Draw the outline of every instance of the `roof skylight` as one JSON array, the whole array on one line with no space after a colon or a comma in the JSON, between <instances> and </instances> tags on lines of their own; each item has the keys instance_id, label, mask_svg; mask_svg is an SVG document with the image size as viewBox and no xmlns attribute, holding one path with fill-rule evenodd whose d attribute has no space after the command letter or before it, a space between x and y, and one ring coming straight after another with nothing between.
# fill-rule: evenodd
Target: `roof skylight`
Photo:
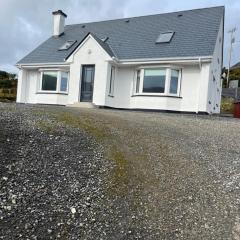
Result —
<instances>
[{"instance_id":1,"label":"roof skylight","mask_svg":"<svg viewBox=\"0 0 240 240\"><path fill-rule=\"evenodd\" d=\"M171 40L174 34L174 32L170 31L168 32L164 32L159 35L156 41L156 43L169 43Z\"/></svg>"},{"instance_id":2,"label":"roof skylight","mask_svg":"<svg viewBox=\"0 0 240 240\"><path fill-rule=\"evenodd\" d=\"M101 41L105 42L110 38L106 37L102 37L104 38L101 38Z\"/></svg>"},{"instance_id":3,"label":"roof skylight","mask_svg":"<svg viewBox=\"0 0 240 240\"><path fill-rule=\"evenodd\" d=\"M65 42L59 49L60 50L67 50L77 41L75 40L69 40Z\"/></svg>"}]
</instances>

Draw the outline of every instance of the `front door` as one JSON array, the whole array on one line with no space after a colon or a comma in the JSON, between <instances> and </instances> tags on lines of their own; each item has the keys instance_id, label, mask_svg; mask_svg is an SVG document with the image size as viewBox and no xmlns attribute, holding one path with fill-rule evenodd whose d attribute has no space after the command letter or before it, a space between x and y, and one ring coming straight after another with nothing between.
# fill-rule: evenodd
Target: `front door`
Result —
<instances>
[{"instance_id":1,"label":"front door","mask_svg":"<svg viewBox=\"0 0 240 240\"><path fill-rule=\"evenodd\" d=\"M82 75L81 88L81 92L80 101L83 102L92 102L93 93L94 79L95 66L93 65L83 65L82 68Z\"/></svg>"}]
</instances>

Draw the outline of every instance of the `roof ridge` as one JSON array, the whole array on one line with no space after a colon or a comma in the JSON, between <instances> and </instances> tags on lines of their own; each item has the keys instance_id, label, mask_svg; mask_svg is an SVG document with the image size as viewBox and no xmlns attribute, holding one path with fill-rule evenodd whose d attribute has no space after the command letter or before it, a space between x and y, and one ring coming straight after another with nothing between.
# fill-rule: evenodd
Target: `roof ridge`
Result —
<instances>
[{"instance_id":1,"label":"roof ridge","mask_svg":"<svg viewBox=\"0 0 240 240\"><path fill-rule=\"evenodd\" d=\"M114 21L121 20L132 19L144 17L156 16L170 14L182 13L187 12L203 10L217 8L225 8L225 6L223 5L218 5L220 6L216 6L210 7L200 8L185 10L171 12L161 13L146 15L137 16L131 17L127 17L112 19L96 21L91 22L87 22L71 24L67 24L66 27L68 26L72 26L88 24L104 22Z\"/></svg>"}]
</instances>

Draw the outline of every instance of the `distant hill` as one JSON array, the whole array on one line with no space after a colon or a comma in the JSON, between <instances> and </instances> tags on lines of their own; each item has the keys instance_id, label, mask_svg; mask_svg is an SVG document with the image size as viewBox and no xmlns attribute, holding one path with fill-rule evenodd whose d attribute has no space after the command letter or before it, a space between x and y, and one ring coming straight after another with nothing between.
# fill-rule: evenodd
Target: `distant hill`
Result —
<instances>
[{"instance_id":1,"label":"distant hill","mask_svg":"<svg viewBox=\"0 0 240 240\"><path fill-rule=\"evenodd\" d=\"M12 80L16 79L16 74L9 73L5 71L0 70L0 80Z\"/></svg>"}]
</instances>

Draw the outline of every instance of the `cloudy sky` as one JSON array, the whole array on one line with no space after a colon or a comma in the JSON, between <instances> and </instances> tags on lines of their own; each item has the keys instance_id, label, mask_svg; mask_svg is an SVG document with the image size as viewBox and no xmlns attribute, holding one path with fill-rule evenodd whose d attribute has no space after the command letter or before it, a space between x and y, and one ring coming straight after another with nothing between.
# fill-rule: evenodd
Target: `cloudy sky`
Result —
<instances>
[{"instance_id":1,"label":"cloudy sky","mask_svg":"<svg viewBox=\"0 0 240 240\"><path fill-rule=\"evenodd\" d=\"M168 0L83 0L0 0L0 70L4 70L14 72L18 72L14 64L50 36L52 32L52 17L51 12L58 9L62 9L68 16L66 22L68 24L94 21L118 18L135 16L161 13L182 10L215 6L225 5L226 9L225 28L225 65L228 59L229 37L228 30L235 26L239 27L236 33L236 42L234 45L233 52L232 65L240 60L240 0L195 0L190 1Z\"/></svg>"}]
</instances>

